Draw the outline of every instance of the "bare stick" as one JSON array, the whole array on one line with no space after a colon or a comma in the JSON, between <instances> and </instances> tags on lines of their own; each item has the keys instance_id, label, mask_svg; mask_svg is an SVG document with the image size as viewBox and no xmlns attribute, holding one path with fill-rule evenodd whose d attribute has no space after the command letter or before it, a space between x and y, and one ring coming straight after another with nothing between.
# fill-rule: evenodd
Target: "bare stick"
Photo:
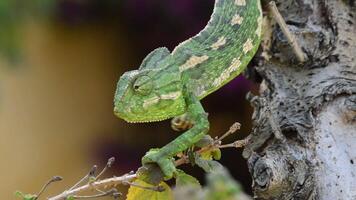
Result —
<instances>
[{"instance_id":1,"label":"bare stick","mask_svg":"<svg viewBox=\"0 0 356 200\"><path fill-rule=\"evenodd\" d=\"M232 143L228 144L221 145L217 148L223 149L221 148L241 148L245 146L246 146L247 143L250 138L248 137L242 140L238 140Z\"/></svg>"},{"instance_id":2,"label":"bare stick","mask_svg":"<svg viewBox=\"0 0 356 200\"><path fill-rule=\"evenodd\" d=\"M300 62L304 62L305 61L305 57L303 52L296 40L295 36L290 32L285 21L278 10L276 5L274 1L271 1L268 5L272 15L273 15L273 17L279 25L282 31L286 37L290 44L293 48L293 50L295 53L297 57Z\"/></svg>"},{"instance_id":3,"label":"bare stick","mask_svg":"<svg viewBox=\"0 0 356 200\"><path fill-rule=\"evenodd\" d=\"M55 176L53 177L44 185L36 196L37 198L38 199L41 195L47 188L50 184L54 182L61 181L62 179L63 178L59 176Z\"/></svg>"},{"instance_id":4,"label":"bare stick","mask_svg":"<svg viewBox=\"0 0 356 200\"><path fill-rule=\"evenodd\" d=\"M238 130L240 129L241 125L240 123L236 122L230 127L230 128L227 132L220 137L219 136L218 141L220 141L227 137L228 136L234 133Z\"/></svg>"},{"instance_id":5,"label":"bare stick","mask_svg":"<svg viewBox=\"0 0 356 200\"><path fill-rule=\"evenodd\" d=\"M136 174L132 174L134 175L126 175L119 177L108 178L100 181L96 181L74 189L66 191L54 197L48 198L48 200L64 200L69 196L73 196L76 194L84 192L89 191L96 187L99 188L113 188L117 185L119 184L123 184L123 182L126 182L134 180L137 177Z\"/></svg>"},{"instance_id":6,"label":"bare stick","mask_svg":"<svg viewBox=\"0 0 356 200\"><path fill-rule=\"evenodd\" d=\"M103 175L106 171L106 170L112 166L115 161L115 159L116 158L112 157L110 159L109 158L105 167L103 169L95 178L95 180L98 180L101 175Z\"/></svg>"},{"instance_id":7,"label":"bare stick","mask_svg":"<svg viewBox=\"0 0 356 200\"><path fill-rule=\"evenodd\" d=\"M112 189L106 192L99 194L93 195L89 195L83 196L85 195L79 196L78 195L72 196L76 199L87 199L96 198L103 197L111 195L116 196L120 196L123 194L119 193L115 188L113 189Z\"/></svg>"},{"instance_id":8,"label":"bare stick","mask_svg":"<svg viewBox=\"0 0 356 200\"><path fill-rule=\"evenodd\" d=\"M93 175L95 172L97 168L97 167L95 164L91 169L88 174L87 174L80 180L68 190L72 190L77 187L83 182L91 176L93 176Z\"/></svg>"}]
</instances>

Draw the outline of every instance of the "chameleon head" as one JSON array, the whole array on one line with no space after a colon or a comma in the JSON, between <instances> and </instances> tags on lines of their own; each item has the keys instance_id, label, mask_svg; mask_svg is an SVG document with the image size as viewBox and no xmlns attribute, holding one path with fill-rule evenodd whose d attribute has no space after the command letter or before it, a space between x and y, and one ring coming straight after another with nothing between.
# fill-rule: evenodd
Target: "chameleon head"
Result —
<instances>
[{"instance_id":1,"label":"chameleon head","mask_svg":"<svg viewBox=\"0 0 356 200\"><path fill-rule=\"evenodd\" d=\"M124 73L119 79L114 99L114 111L115 115L129 122L148 122L164 120L178 115L184 113L185 109L185 102L182 93L182 88L176 73L167 73L160 70L135 70Z\"/></svg>"}]
</instances>

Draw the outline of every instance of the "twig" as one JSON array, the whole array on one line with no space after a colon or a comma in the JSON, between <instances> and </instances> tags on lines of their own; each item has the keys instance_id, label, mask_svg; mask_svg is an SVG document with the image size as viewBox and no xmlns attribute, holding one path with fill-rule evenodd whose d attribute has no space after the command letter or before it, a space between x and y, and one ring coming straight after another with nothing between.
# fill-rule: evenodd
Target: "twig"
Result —
<instances>
[{"instance_id":1,"label":"twig","mask_svg":"<svg viewBox=\"0 0 356 200\"><path fill-rule=\"evenodd\" d=\"M221 145L217 148L223 149L221 148L241 148L245 146L246 146L247 143L250 138L251 137L248 137L242 140L238 140L232 143L228 144Z\"/></svg>"},{"instance_id":2,"label":"twig","mask_svg":"<svg viewBox=\"0 0 356 200\"><path fill-rule=\"evenodd\" d=\"M36 196L36 199L38 199L43 193L51 183L59 181L63 180L61 179L63 178L59 176L55 176L51 178L41 189Z\"/></svg>"},{"instance_id":3,"label":"twig","mask_svg":"<svg viewBox=\"0 0 356 200\"><path fill-rule=\"evenodd\" d=\"M217 141L221 141L228 136L234 133L241 128L241 124L237 122L235 122L229 129L227 132L217 139L219 140Z\"/></svg>"},{"instance_id":4,"label":"twig","mask_svg":"<svg viewBox=\"0 0 356 200\"><path fill-rule=\"evenodd\" d=\"M103 197L107 196L111 194L117 194L121 195L121 193L118 193L116 189L111 189L113 190L110 190L106 192L99 194L95 195L77 196L79 195L72 196L76 199L85 199L96 198Z\"/></svg>"},{"instance_id":5,"label":"twig","mask_svg":"<svg viewBox=\"0 0 356 200\"><path fill-rule=\"evenodd\" d=\"M189 163L189 159L188 156L185 155L184 154L181 158L175 161L175 165L176 167L184 164L188 164Z\"/></svg>"},{"instance_id":6,"label":"twig","mask_svg":"<svg viewBox=\"0 0 356 200\"><path fill-rule=\"evenodd\" d=\"M296 40L295 36L290 32L288 28L286 23L278 10L276 5L274 1L271 1L268 5L271 12L271 13L276 21L279 25L282 31L286 37L290 44L293 48L293 50L295 53L297 57L300 62L305 62L305 57L303 52Z\"/></svg>"},{"instance_id":7,"label":"twig","mask_svg":"<svg viewBox=\"0 0 356 200\"><path fill-rule=\"evenodd\" d=\"M95 164L91 169L88 174L87 174L80 180L74 185L69 189L69 191L75 189L77 187L83 182L90 177L93 176L97 168L97 167Z\"/></svg>"},{"instance_id":8,"label":"twig","mask_svg":"<svg viewBox=\"0 0 356 200\"><path fill-rule=\"evenodd\" d=\"M134 180L138 176L135 174L131 175L126 175L119 177L108 178L100 181L96 181L89 184L84 185L80 187L76 188L72 190L65 191L62 193L56 196L48 198L48 200L64 200L69 196L75 196L75 194L81 193L85 192L90 191L95 187L100 188L106 188L104 189L110 188L114 188L116 185L121 184L124 182L126 182Z\"/></svg>"},{"instance_id":9,"label":"twig","mask_svg":"<svg viewBox=\"0 0 356 200\"><path fill-rule=\"evenodd\" d=\"M116 158L112 157L110 159L109 158L105 167L103 169L95 178L95 180L98 180L100 176L104 174L105 173L107 169L111 167L115 161L115 159Z\"/></svg>"}]
</instances>

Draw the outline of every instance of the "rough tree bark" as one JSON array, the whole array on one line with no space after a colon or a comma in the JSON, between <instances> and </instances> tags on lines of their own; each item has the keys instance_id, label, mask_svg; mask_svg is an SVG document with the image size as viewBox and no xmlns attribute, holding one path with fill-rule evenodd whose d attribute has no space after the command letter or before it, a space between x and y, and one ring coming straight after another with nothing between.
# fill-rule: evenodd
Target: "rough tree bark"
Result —
<instances>
[{"instance_id":1,"label":"rough tree bark","mask_svg":"<svg viewBox=\"0 0 356 200\"><path fill-rule=\"evenodd\" d=\"M254 73L248 73L252 76L262 78L259 96L247 95L255 109L253 117L254 126L248 144L245 148L243 155L248 159L248 163L253 182L253 191L257 199L311 199L356 200L356 194L356 59L356 9L355 0L280 0L276 3L291 32L295 35L307 58L306 63L298 63L295 55L278 26L274 26L270 35L271 46L268 53L272 57L268 60L256 58L258 64Z\"/></svg>"}]
</instances>

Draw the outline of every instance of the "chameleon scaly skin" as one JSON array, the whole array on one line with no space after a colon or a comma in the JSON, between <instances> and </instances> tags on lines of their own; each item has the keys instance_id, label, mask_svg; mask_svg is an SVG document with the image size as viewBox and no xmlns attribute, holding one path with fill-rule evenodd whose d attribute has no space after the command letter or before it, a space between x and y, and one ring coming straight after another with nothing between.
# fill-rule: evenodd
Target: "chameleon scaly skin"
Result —
<instances>
[{"instance_id":1,"label":"chameleon scaly skin","mask_svg":"<svg viewBox=\"0 0 356 200\"><path fill-rule=\"evenodd\" d=\"M246 67L256 52L261 40L262 13L260 0L216 0L213 14L207 26L197 35L185 41L175 48L171 54L167 48L161 47L151 52L144 60L138 70L128 71L121 76L117 86L114 102L115 106L114 111L115 115L129 122L146 122L159 121L185 114L192 120L194 126L173 141L158 150L150 150L142 159L143 165L150 163L157 163L167 179L171 178L176 170L172 159L176 154L185 150L197 142L208 132L209 124L206 114L199 100L218 89L241 73Z\"/></svg>"}]
</instances>

